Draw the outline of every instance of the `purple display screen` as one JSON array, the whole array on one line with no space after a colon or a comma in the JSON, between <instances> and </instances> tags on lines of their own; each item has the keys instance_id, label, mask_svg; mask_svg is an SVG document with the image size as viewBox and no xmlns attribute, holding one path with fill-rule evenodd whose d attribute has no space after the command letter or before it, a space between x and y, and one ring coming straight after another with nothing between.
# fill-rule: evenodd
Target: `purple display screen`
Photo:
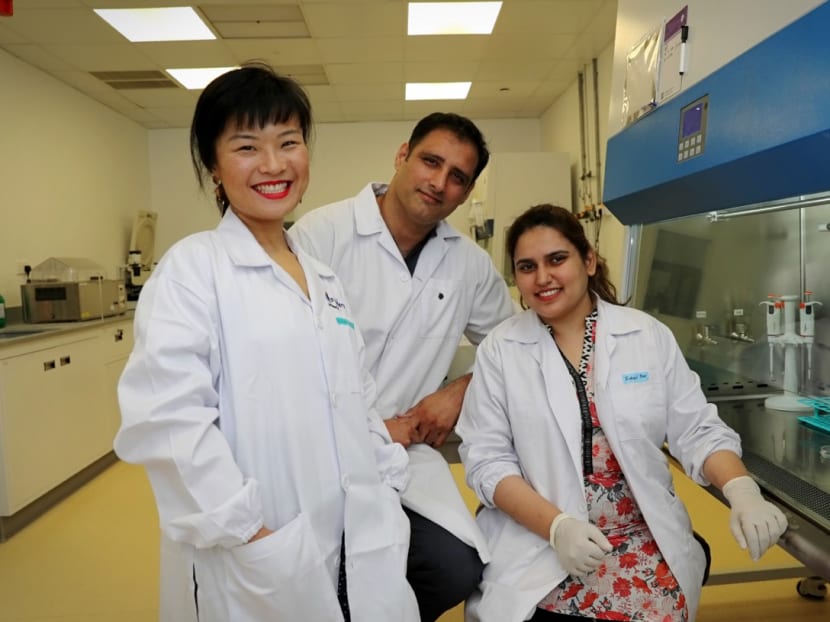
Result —
<instances>
[{"instance_id":1,"label":"purple display screen","mask_svg":"<svg viewBox=\"0 0 830 622\"><path fill-rule=\"evenodd\" d=\"M703 107L703 103L699 103L684 111L682 115L682 121L681 138L686 138L700 131L702 126Z\"/></svg>"}]
</instances>

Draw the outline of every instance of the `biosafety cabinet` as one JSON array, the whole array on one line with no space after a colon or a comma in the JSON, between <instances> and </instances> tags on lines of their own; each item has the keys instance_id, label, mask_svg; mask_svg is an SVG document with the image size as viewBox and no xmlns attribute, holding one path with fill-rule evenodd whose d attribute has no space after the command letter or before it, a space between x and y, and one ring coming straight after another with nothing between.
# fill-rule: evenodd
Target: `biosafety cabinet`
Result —
<instances>
[{"instance_id":1,"label":"biosafety cabinet","mask_svg":"<svg viewBox=\"0 0 830 622\"><path fill-rule=\"evenodd\" d=\"M608 140L604 204L627 228L629 239L623 290L633 306L648 311L671 328L690 366L699 374L706 397L717 405L721 417L742 436L745 463L768 497L786 509L791 525L781 544L823 582L830 578L830 104L830 3L823 3L673 97L657 104ZM694 4L687 18L692 25Z\"/></svg>"}]
</instances>

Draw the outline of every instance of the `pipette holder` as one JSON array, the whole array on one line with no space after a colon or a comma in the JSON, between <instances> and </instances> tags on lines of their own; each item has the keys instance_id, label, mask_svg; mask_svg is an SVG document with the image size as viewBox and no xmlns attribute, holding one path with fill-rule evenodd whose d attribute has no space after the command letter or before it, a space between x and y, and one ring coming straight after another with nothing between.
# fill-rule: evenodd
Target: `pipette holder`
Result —
<instances>
[{"instance_id":1,"label":"pipette holder","mask_svg":"<svg viewBox=\"0 0 830 622\"><path fill-rule=\"evenodd\" d=\"M765 407L769 409L792 412L804 412L812 410L811 406L803 402L798 392L799 385L798 378L798 354L802 345L811 347L814 340L814 334L803 335L796 333L796 310L800 296L794 295L782 295L774 297L773 305L779 303L774 309L779 311L783 302L783 325L781 334L768 334L768 341L771 349L780 345L784 350L784 366L783 393L769 397L765 401ZM774 376L773 361L771 356L770 363L770 374ZM770 332L772 324L768 319L768 333ZM771 304L765 301L760 304Z\"/></svg>"}]
</instances>

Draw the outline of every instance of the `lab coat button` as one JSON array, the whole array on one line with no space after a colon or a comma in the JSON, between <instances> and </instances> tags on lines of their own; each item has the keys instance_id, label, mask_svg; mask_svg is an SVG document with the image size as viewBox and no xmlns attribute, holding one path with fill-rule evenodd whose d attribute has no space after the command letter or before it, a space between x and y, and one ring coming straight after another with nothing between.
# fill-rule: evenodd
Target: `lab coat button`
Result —
<instances>
[{"instance_id":1,"label":"lab coat button","mask_svg":"<svg viewBox=\"0 0 830 622\"><path fill-rule=\"evenodd\" d=\"M343 475L341 479L342 488L345 490L348 490L350 484L350 480L348 475Z\"/></svg>"},{"instance_id":2,"label":"lab coat button","mask_svg":"<svg viewBox=\"0 0 830 622\"><path fill-rule=\"evenodd\" d=\"M401 282L405 282L409 280L409 274L405 272L401 272L400 274L400 278Z\"/></svg>"},{"instance_id":3,"label":"lab coat button","mask_svg":"<svg viewBox=\"0 0 830 622\"><path fill-rule=\"evenodd\" d=\"M330 401L333 408L336 408L337 406L337 400L336 395L335 393L331 393L330 397Z\"/></svg>"}]
</instances>

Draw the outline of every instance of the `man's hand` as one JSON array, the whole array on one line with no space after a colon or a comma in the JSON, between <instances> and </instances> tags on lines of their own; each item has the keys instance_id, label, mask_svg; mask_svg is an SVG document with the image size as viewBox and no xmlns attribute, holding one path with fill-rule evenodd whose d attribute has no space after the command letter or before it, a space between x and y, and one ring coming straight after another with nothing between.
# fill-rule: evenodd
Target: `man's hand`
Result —
<instances>
[{"instance_id":1,"label":"man's hand","mask_svg":"<svg viewBox=\"0 0 830 622\"><path fill-rule=\"evenodd\" d=\"M419 421L416 417L403 416L399 415L383 421L385 424L393 442L400 443L403 447L408 447L413 443L422 442L422 436L419 431Z\"/></svg>"},{"instance_id":2,"label":"man's hand","mask_svg":"<svg viewBox=\"0 0 830 622\"><path fill-rule=\"evenodd\" d=\"M439 390L426 396L404 414L405 418L414 418L418 423L418 430L422 441L433 447L440 447L445 441L448 435L455 425L459 416L465 392L471 378L471 373L461 377Z\"/></svg>"}]
</instances>

